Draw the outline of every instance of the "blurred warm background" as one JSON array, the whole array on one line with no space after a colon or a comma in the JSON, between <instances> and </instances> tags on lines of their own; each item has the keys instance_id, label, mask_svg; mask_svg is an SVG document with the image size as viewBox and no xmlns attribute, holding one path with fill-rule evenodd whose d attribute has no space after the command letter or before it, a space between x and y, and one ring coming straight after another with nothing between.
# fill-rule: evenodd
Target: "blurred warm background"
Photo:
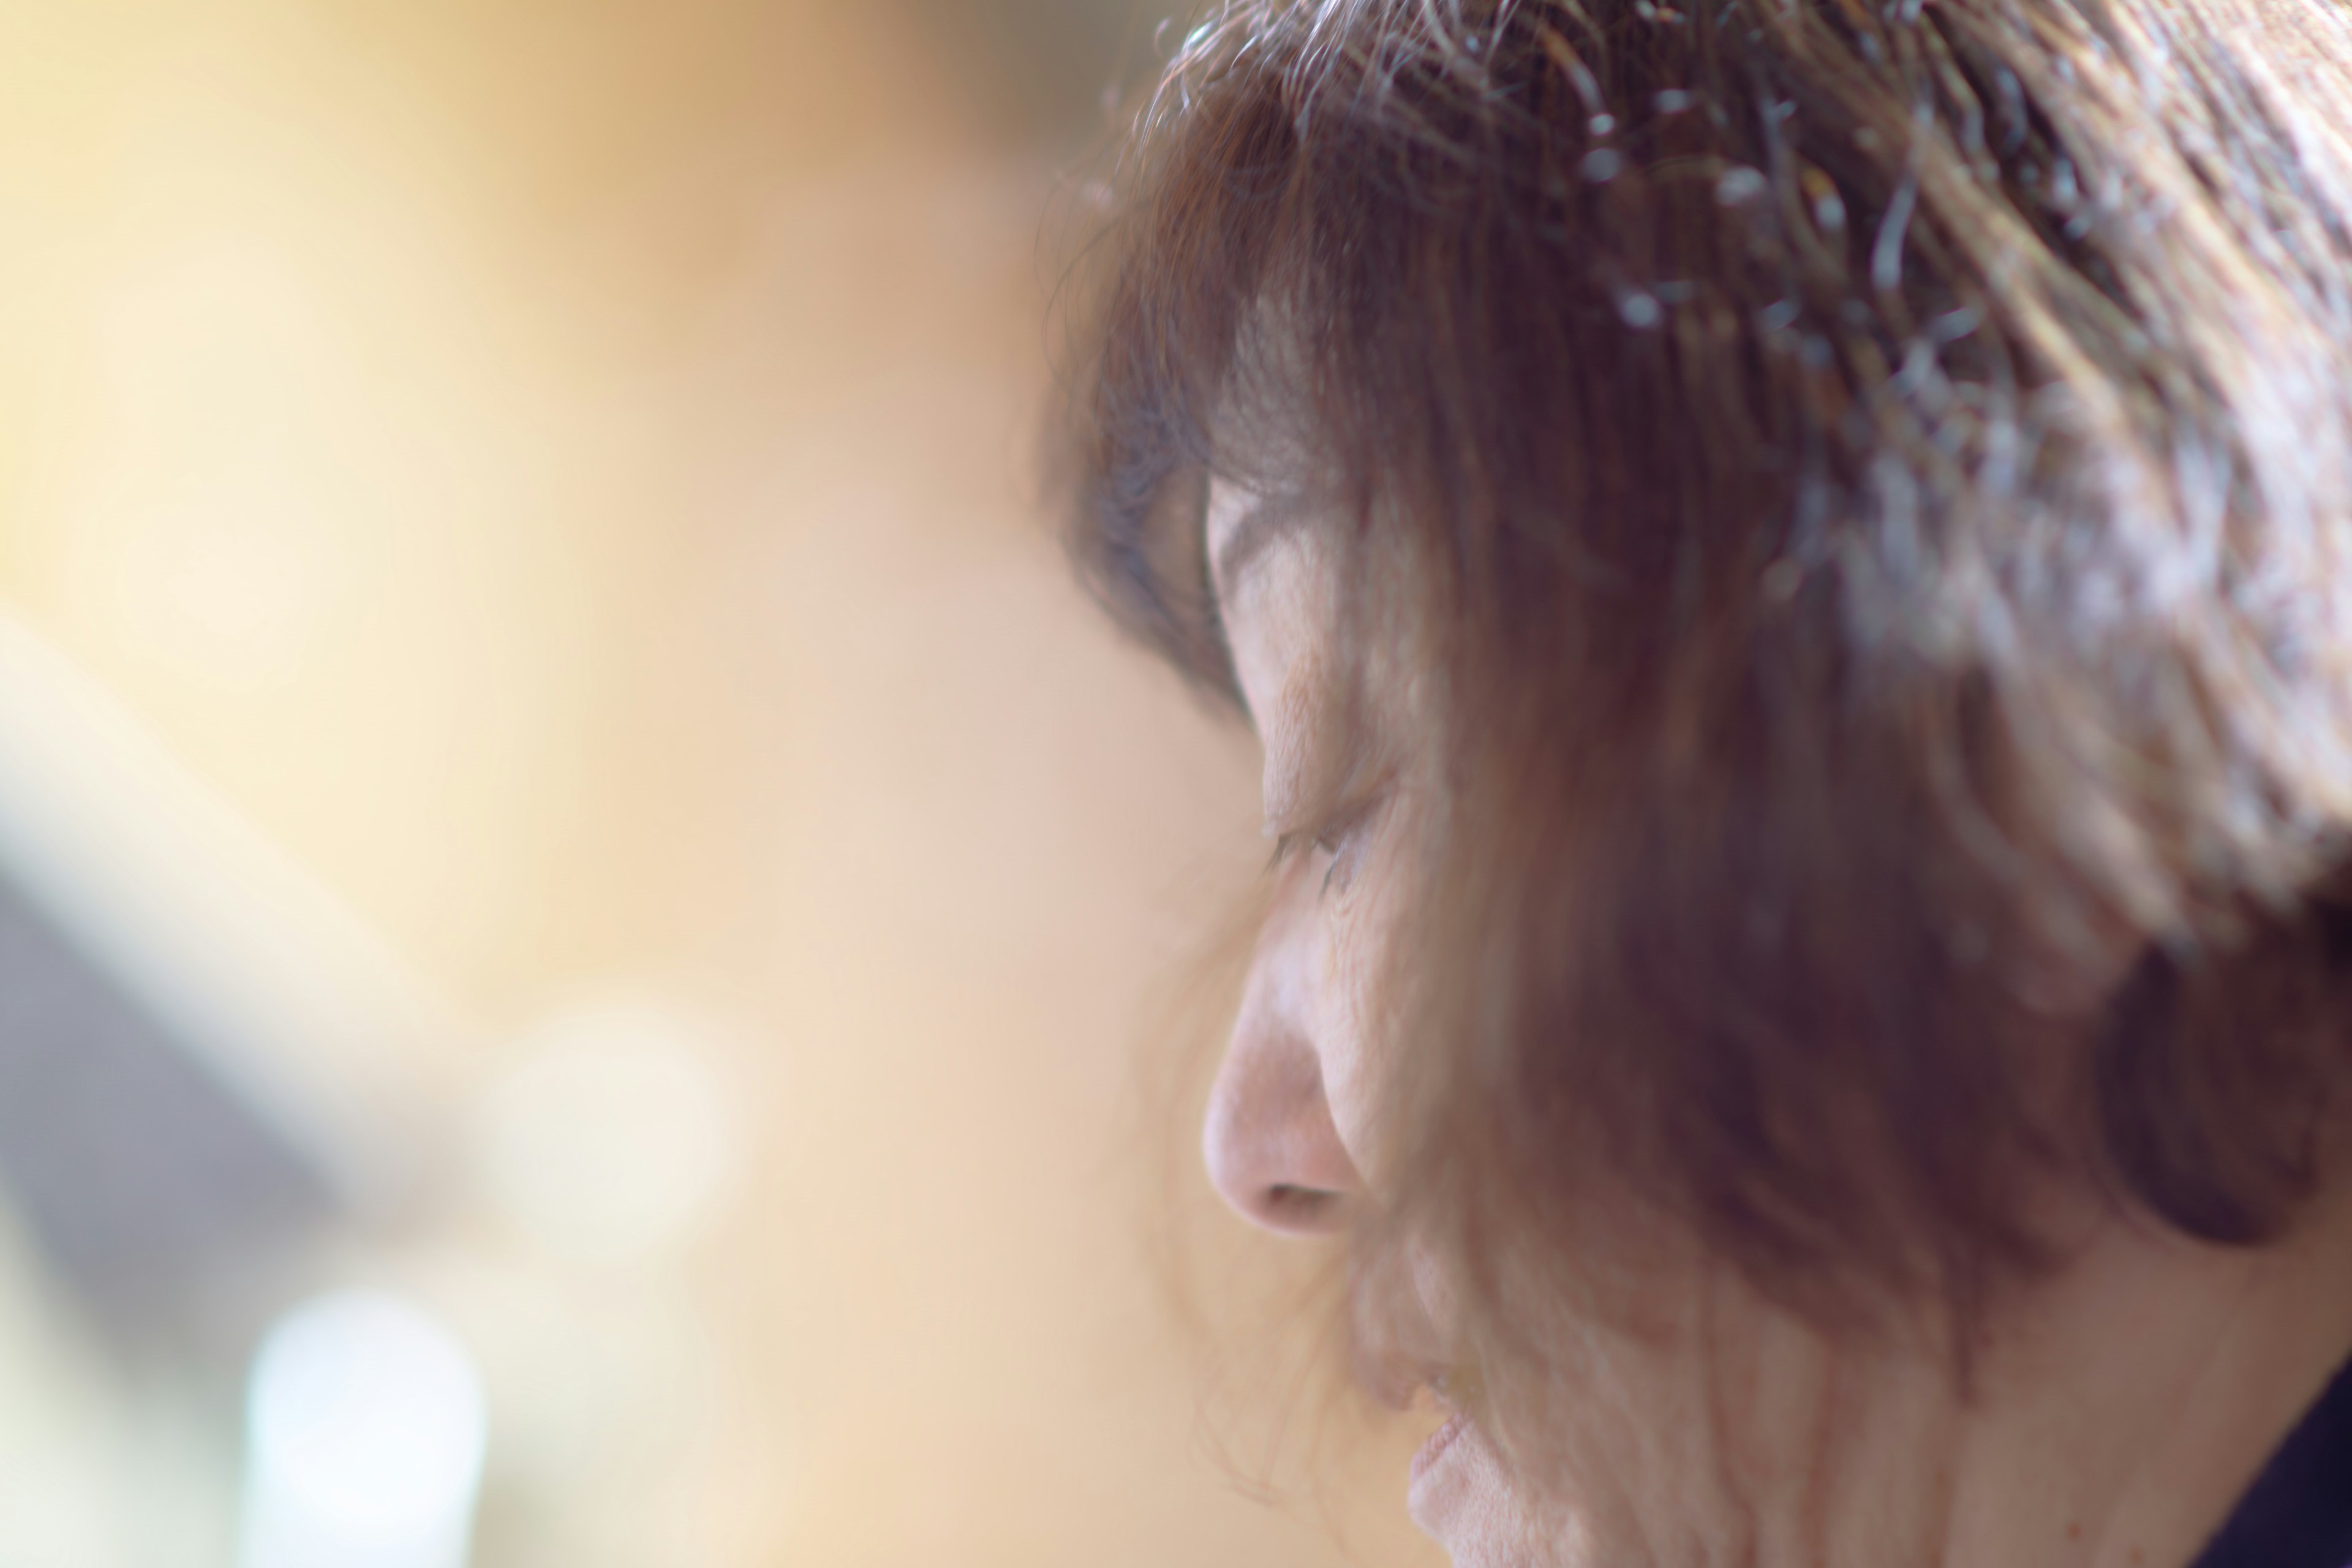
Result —
<instances>
[{"instance_id":1,"label":"blurred warm background","mask_svg":"<svg viewBox=\"0 0 2352 1568\"><path fill-rule=\"evenodd\" d=\"M1157 1051L1201 942L1258 863L1248 750L1110 639L1064 581L1033 462L1049 373L1047 301L1085 206L1070 175L1106 135L1105 93L1159 58L1150 6L1097 0L4 0L0 45L0 1568L712 1568L770 1563L945 1568L1428 1563L1400 1529L1403 1433L1337 1447L1330 1497L1241 1485L1201 1412L1215 1352L1186 1326L1163 1251L1203 1184L1160 1180ZM1299 1447L1262 1411L1239 1458ZM1209 1284L1257 1254L1223 1236Z\"/></svg>"}]
</instances>

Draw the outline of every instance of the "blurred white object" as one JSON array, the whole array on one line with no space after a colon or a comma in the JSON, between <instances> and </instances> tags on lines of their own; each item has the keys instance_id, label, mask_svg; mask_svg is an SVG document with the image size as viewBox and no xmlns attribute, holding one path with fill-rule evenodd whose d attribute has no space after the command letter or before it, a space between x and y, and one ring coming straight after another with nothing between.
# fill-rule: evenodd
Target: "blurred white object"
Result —
<instances>
[{"instance_id":1,"label":"blurred white object","mask_svg":"<svg viewBox=\"0 0 2352 1568\"><path fill-rule=\"evenodd\" d=\"M660 1251L689 1236L719 1204L735 1163L737 1124L713 1072L701 1028L654 997L614 995L561 1010L531 1030L516 1062L492 1080L474 1111L475 1151L485 1195L499 1213L549 1253L572 1262L631 1263Z\"/></svg>"},{"instance_id":2,"label":"blurred white object","mask_svg":"<svg viewBox=\"0 0 2352 1568\"><path fill-rule=\"evenodd\" d=\"M248 1390L247 1468L239 1568L465 1568L487 1444L488 1411L472 1360L450 1333L421 1310L388 1295L354 1291L320 1297L294 1310L271 1330L254 1360Z\"/></svg>"}]
</instances>

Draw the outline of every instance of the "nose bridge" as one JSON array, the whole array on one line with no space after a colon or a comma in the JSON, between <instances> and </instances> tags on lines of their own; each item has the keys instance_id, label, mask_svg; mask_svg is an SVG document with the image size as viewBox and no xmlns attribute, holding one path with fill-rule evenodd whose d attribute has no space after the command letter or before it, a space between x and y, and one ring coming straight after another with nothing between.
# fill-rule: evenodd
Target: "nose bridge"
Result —
<instances>
[{"instance_id":1,"label":"nose bridge","mask_svg":"<svg viewBox=\"0 0 2352 1568\"><path fill-rule=\"evenodd\" d=\"M1263 926L1236 1021L1213 1089L1204 1131L1204 1155L1213 1184L1237 1213L1265 1228L1286 1234L1319 1234L1338 1229L1361 1182L1336 1127L1325 1087L1324 1057L1316 1032L1322 1026L1313 994L1315 922L1296 875L1287 876Z\"/></svg>"}]
</instances>

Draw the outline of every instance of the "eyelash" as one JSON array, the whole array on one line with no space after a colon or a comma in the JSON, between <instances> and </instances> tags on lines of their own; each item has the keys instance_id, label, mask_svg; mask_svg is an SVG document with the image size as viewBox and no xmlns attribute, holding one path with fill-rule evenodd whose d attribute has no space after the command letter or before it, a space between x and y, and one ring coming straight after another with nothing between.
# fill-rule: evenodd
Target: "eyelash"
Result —
<instances>
[{"instance_id":1,"label":"eyelash","mask_svg":"<svg viewBox=\"0 0 2352 1568\"><path fill-rule=\"evenodd\" d=\"M1336 815L1335 819L1318 830L1297 829L1279 836L1268 868L1270 873L1309 847L1321 850L1331 858L1318 889L1318 898L1329 894L1346 852L1355 847L1364 830L1368 828L1379 803L1376 797Z\"/></svg>"}]
</instances>

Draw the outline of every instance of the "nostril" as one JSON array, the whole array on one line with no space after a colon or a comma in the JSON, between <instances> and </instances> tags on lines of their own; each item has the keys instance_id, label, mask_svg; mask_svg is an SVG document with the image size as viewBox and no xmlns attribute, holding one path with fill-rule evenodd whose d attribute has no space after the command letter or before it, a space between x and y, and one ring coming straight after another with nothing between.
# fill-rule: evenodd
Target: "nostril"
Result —
<instances>
[{"instance_id":1,"label":"nostril","mask_svg":"<svg viewBox=\"0 0 2352 1568\"><path fill-rule=\"evenodd\" d=\"M1275 1184L1266 1189L1264 1195L1265 1223L1274 1228L1289 1232L1321 1232L1336 1228L1344 1199L1341 1194L1328 1190L1288 1184Z\"/></svg>"}]
</instances>

